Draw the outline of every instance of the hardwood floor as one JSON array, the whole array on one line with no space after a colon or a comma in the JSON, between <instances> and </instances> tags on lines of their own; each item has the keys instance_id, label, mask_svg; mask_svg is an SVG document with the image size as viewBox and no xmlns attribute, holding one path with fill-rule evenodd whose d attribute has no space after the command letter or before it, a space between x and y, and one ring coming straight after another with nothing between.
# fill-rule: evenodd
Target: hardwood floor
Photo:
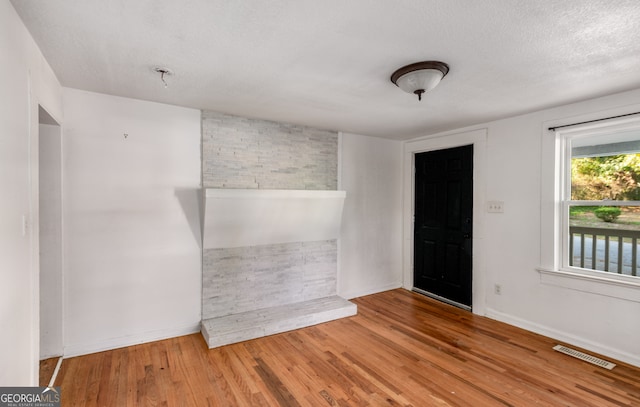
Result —
<instances>
[{"instance_id":1,"label":"hardwood floor","mask_svg":"<svg viewBox=\"0 0 640 407\"><path fill-rule=\"evenodd\" d=\"M640 369L621 363L610 371L553 351L554 340L472 314L402 289L358 298L358 315L308 328L209 350L199 334L192 335L64 360L55 385L62 385L62 406L348 406L599 406L640 406Z\"/></svg>"},{"instance_id":2,"label":"hardwood floor","mask_svg":"<svg viewBox=\"0 0 640 407\"><path fill-rule=\"evenodd\" d=\"M59 357L52 358L46 359L40 361L39 366L39 386L48 386L50 381L53 376Z\"/></svg>"}]
</instances>

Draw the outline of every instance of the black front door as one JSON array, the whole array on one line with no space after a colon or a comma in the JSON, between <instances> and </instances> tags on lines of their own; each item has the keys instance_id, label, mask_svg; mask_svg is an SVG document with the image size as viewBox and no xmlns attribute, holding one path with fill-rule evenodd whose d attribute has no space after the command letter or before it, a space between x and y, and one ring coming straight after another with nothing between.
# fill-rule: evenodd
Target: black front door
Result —
<instances>
[{"instance_id":1,"label":"black front door","mask_svg":"<svg viewBox=\"0 0 640 407\"><path fill-rule=\"evenodd\" d=\"M473 180L473 145L415 154L415 210L414 233L414 288L428 295L434 295L444 300L470 309L472 296L472 240Z\"/></svg>"}]
</instances>

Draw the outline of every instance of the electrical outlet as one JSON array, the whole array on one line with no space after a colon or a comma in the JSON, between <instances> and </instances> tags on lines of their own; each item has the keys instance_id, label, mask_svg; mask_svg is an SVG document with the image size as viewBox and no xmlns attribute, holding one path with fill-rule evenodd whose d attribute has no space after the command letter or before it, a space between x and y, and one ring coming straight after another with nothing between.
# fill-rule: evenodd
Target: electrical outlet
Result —
<instances>
[{"instance_id":1,"label":"electrical outlet","mask_svg":"<svg viewBox=\"0 0 640 407\"><path fill-rule=\"evenodd\" d=\"M500 284L495 284L494 287L494 293L497 295L501 295L502 289Z\"/></svg>"},{"instance_id":2,"label":"electrical outlet","mask_svg":"<svg viewBox=\"0 0 640 407\"><path fill-rule=\"evenodd\" d=\"M486 204L488 213L503 213L504 211L504 202L502 201L488 201Z\"/></svg>"}]
</instances>

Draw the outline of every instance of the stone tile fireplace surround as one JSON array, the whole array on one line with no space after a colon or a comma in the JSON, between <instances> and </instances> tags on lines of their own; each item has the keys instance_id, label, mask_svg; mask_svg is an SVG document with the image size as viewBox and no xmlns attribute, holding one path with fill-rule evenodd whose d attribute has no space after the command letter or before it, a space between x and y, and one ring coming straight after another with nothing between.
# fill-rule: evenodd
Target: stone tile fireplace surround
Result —
<instances>
[{"instance_id":1,"label":"stone tile fireplace surround","mask_svg":"<svg viewBox=\"0 0 640 407\"><path fill-rule=\"evenodd\" d=\"M356 305L336 295L337 249L344 192L337 190L337 133L300 126L238 117L211 112L202 112L202 171L204 188L202 333L210 348L307 326L356 314Z\"/></svg>"}]
</instances>

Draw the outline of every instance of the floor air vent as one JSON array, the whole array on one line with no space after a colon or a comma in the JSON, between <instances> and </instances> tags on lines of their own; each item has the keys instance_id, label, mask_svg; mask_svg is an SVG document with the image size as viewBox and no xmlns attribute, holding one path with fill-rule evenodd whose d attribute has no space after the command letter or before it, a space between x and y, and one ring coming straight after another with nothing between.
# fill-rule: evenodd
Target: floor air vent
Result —
<instances>
[{"instance_id":1,"label":"floor air vent","mask_svg":"<svg viewBox=\"0 0 640 407\"><path fill-rule=\"evenodd\" d=\"M571 356L593 364L610 370L617 365L607 361L593 356L580 351L575 350L561 345L557 345L552 348L557 351Z\"/></svg>"}]
</instances>

